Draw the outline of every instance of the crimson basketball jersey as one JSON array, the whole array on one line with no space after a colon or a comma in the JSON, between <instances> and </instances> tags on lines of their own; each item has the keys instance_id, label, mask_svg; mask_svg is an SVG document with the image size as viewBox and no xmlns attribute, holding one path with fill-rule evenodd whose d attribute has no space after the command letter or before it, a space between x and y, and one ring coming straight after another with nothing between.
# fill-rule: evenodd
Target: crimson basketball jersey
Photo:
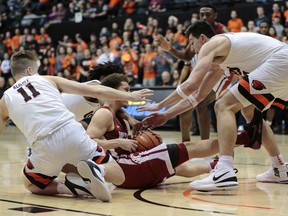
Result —
<instances>
[{"instance_id":1,"label":"crimson basketball jersey","mask_svg":"<svg viewBox=\"0 0 288 216\"><path fill-rule=\"evenodd\" d=\"M130 153L124 151L120 149L109 150L114 158L117 162L123 171L125 176L125 181L117 187L134 189L141 188L153 187L162 182L167 178L175 174L175 170L172 165L167 148L166 144L163 143L147 151L142 152ZM123 121L118 118L114 117L114 130L106 133L104 136L107 140L128 137L127 129Z\"/></svg>"}]
</instances>

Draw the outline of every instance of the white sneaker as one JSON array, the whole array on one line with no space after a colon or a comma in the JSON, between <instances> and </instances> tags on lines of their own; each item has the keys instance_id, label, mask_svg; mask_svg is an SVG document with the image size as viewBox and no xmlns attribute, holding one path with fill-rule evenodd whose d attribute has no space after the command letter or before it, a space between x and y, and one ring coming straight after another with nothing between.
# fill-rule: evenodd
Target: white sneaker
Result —
<instances>
[{"instance_id":1,"label":"white sneaker","mask_svg":"<svg viewBox=\"0 0 288 216\"><path fill-rule=\"evenodd\" d=\"M74 173L68 173L65 177L65 181L64 183L71 192L76 196L89 195L87 196L92 195L90 191L90 184L86 183L80 176Z\"/></svg>"},{"instance_id":2,"label":"white sneaker","mask_svg":"<svg viewBox=\"0 0 288 216\"><path fill-rule=\"evenodd\" d=\"M271 167L265 172L256 176L256 180L260 182L267 182L280 183L284 183L288 184L288 163L283 164L285 165L280 165L276 167Z\"/></svg>"},{"instance_id":3,"label":"white sneaker","mask_svg":"<svg viewBox=\"0 0 288 216\"><path fill-rule=\"evenodd\" d=\"M229 167L222 164L218 162L213 172L207 177L201 180L197 180L190 183L189 186L193 189L200 191L207 192L207 191L228 190L232 190L237 188L238 186L237 178L235 173L232 167Z\"/></svg>"},{"instance_id":4,"label":"white sneaker","mask_svg":"<svg viewBox=\"0 0 288 216\"><path fill-rule=\"evenodd\" d=\"M100 169L96 163L95 164L92 160L84 161L85 160L81 161L77 164L77 169L82 178L87 178L91 182L90 186L92 195L98 199L105 202L109 202L112 198L110 191L106 183L104 178L101 173Z\"/></svg>"}]
</instances>

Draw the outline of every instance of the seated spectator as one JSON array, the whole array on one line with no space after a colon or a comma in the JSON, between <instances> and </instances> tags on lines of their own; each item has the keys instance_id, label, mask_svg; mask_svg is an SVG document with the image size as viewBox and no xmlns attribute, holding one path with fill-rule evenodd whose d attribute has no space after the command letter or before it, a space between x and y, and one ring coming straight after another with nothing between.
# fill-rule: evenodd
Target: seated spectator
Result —
<instances>
[{"instance_id":1,"label":"seated spectator","mask_svg":"<svg viewBox=\"0 0 288 216\"><path fill-rule=\"evenodd\" d=\"M139 67L141 67L143 70L143 83L142 81L143 86L148 87L154 87L156 84L156 69L154 64L153 63L153 59L159 54L156 52L154 52L153 48L152 48L150 43L147 43L145 46L145 52L140 54Z\"/></svg>"},{"instance_id":2,"label":"seated spectator","mask_svg":"<svg viewBox=\"0 0 288 216\"><path fill-rule=\"evenodd\" d=\"M172 73L172 81L173 79L172 86L173 86L177 87L179 83L180 78L180 74L178 70L176 69L174 69Z\"/></svg>"},{"instance_id":3,"label":"seated spectator","mask_svg":"<svg viewBox=\"0 0 288 216\"><path fill-rule=\"evenodd\" d=\"M148 8L149 12L154 13L158 13L165 12L167 10L166 5L167 7L165 0L150 0L149 3Z\"/></svg>"},{"instance_id":4,"label":"seated spectator","mask_svg":"<svg viewBox=\"0 0 288 216\"><path fill-rule=\"evenodd\" d=\"M136 13L140 15L140 14L145 15L143 14L148 15L149 11L148 10L149 1L147 0L135 0L135 4L134 8L136 9Z\"/></svg>"},{"instance_id":5,"label":"seated spectator","mask_svg":"<svg viewBox=\"0 0 288 216\"><path fill-rule=\"evenodd\" d=\"M239 18L236 10L232 10L230 16L231 17L228 22L227 25L228 30L231 32L240 32L242 27L243 27L243 22L241 18Z\"/></svg>"},{"instance_id":6,"label":"seated spectator","mask_svg":"<svg viewBox=\"0 0 288 216\"><path fill-rule=\"evenodd\" d=\"M269 22L265 21L262 21L259 25L259 32L260 34L267 35L268 37L269 33L269 29L270 27Z\"/></svg>"},{"instance_id":7,"label":"seated spectator","mask_svg":"<svg viewBox=\"0 0 288 216\"><path fill-rule=\"evenodd\" d=\"M121 35L123 30L124 29L122 29L119 27L119 23L117 22L113 22L111 26L111 32L117 32L118 35Z\"/></svg>"},{"instance_id":8,"label":"seated spectator","mask_svg":"<svg viewBox=\"0 0 288 216\"><path fill-rule=\"evenodd\" d=\"M110 0L107 6L108 6L108 14L113 18L115 18L118 14L119 11L121 7L121 0Z\"/></svg>"},{"instance_id":9,"label":"seated spectator","mask_svg":"<svg viewBox=\"0 0 288 216\"><path fill-rule=\"evenodd\" d=\"M280 38L283 36L284 27L281 23L281 17L277 16L275 16L273 21L272 22L272 26L275 28L277 36Z\"/></svg>"},{"instance_id":10,"label":"seated spectator","mask_svg":"<svg viewBox=\"0 0 288 216\"><path fill-rule=\"evenodd\" d=\"M124 0L123 4L122 5L122 13L125 15L130 15L134 13L135 11L135 1L133 0Z\"/></svg>"},{"instance_id":11,"label":"seated spectator","mask_svg":"<svg viewBox=\"0 0 288 216\"><path fill-rule=\"evenodd\" d=\"M172 86L172 82L171 75L168 71L163 71L161 74L161 81L159 85L160 86L164 87L168 87Z\"/></svg>"},{"instance_id":12,"label":"seated spectator","mask_svg":"<svg viewBox=\"0 0 288 216\"><path fill-rule=\"evenodd\" d=\"M34 38L32 34L30 34L29 28L24 28L23 33L20 37L20 45L24 47L25 49L29 49L29 44L33 42L34 40Z\"/></svg>"},{"instance_id":13,"label":"seated spectator","mask_svg":"<svg viewBox=\"0 0 288 216\"><path fill-rule=\"evenodd\" d=\"M63 66L62 64L63 69L62 71L66 69L69 70L72 75L75 73L76 73L76 65L77 67L76 61L74 55L73 49L71 47L67 47L67 51L65 57L63 59Z\"/></svg>"},{"instance_id":14,"label":"seated spectator","mask_svg":"<svg viewBox=\"0 0 288 216\"><path fill-rule=\"evenodd\" d=\"M12 46L12 51L14 52L18 50L20 46L20 43L21 33L19 28L16 28L14 31L15 33L13 37L12 38L12 44L11 48Z\"/></svg>"},{"instance_id":15,"label":"seated spectator","mask_svg":"<svg viewBox=\"0 0 288 216\"><path fill-rule=\"evenodd\" d=\"M272 37L278 40L279 40L282 38L278 36L276 30L274 26L270 26L269 31L269 33L268 33L270 37Z\"/></svg>"},{"instance_id":16,"label":"seated spectator","mask_svg":"<svg viewBox=\"0 0 288 216\"><path fill-rule=\"evenodd\" d=\"M116 49L114 47L115 41L119 46L120 47L122 43L122 39L118 34L117 32L112 32L109 42L109 48L112 52Z\"/></svg>"},{"instance_id":17,"label":"seated spectator","mask_svg":"<svg viewBox=\"0 0 288 216\"><path fill-rule=\"evenodd\" d=\"M133 18L127 18L124 23L124 25L123 30L126 31L130 32L131 34L135 29L135 25L132 19Z\"/></svg>"},{"instance_id":18,"label":"seated spectator","mask_svg":"<svg viewBox=\"0 0 288 216\"><path fill-rule=\"evenodd\" d=\"M156 85L158 85L160 84L162 80L161 76L163 71L171 71L173 64L174 63L172 58L170 57L172 56L167 55L167 52L166 52L159 47L157 48L158 54L153 60L152 63L155 66L156 70Z\"/></svg>"},{"instance_id":19,"label":"seated spectator","mask_svg":"<svg viewBox=\"0 0 288 216\"><path fill-rule=\"evenodd\" d=\"M258 32L258 30L256 26L255 27L255 22L253 20L249 20L247 23L247 28L248 32Z\"/></svg>"},{"instance_id":20,"label":"seated spectator","mask_svg":"<svg viewBox=\"0 0 288 216\"><path fill-rule=\"evenodd\" d=\"M121 63L123 66L125 73L127 74L132 72L134 76L135 79L139 78L138 77L139 68L137 63L138 61L138 55L136 51L132 49L131 50L130 44L131 43L127 42L126 43L122 45L121 59Z\"/></svg>"},{"instance_id":21,"label":"seated spectator","mask_svg":"<svg viewBox=\"0 0 288 216\"><path fill-rule=\"evenodd\" d=\"M5 45L5 49L8 54L12 54L13 50L12 49L12 41L11 32L9 31L8 30L5 34L5 39L4 37L3 44Z\"/></svg>"},{"instance_id":22,"label":"seated spectator","mask_svg":"<svg viewBox=\"0 0 288 216\"><path fill-rule=\"evenodd\" d=\"M83 17L87 19L91 19L94 18L95 12L96 14L97 9L96 7L92 7L94 6L89 2L86 3L86 8L83 14Z\"/></svg>"},{"instance_id":23,"label":"seated spectator","mask_svg":"<svg viewBox=\"0 0 288 216\"><path fill-rule=\"evenodd\" d=\"M108 62L114 62L115 57L114 56L112 52L110 51L108 46L106 45L104 45L101 50L102 50L102 55L101 53L99 57L96 61L96 64L102 64Z\"/></svg>"},{"instance_id":24,"label":"seated spectator","mask_svg":"<svg viewBox=\"0 0 288 216\"><path fill-rule=\"evenodd\" d=\"M63 64L64 58L66 54L66 49L62 46L60 46L57 51L56 59L55 64L55 70L56 74L63 71Z\"/></svg>"},{"instance_id":25,"label":"seated spectator","mask_svg":"<svg viewBox=\"0 0 288 216\"><path fill-rule=\"evenodd\" d=\"M33 13L32 12L32 8L26 8L26 14L22 17L21 22L21 26L24 27L29 27L33 25L34 23L36 23L34 24L39 23L40 25L43 24L45 23L41 21L41 18L45 18L47 16L43 14L44 15L39 16Z\"/></svg>"},{"instance_id":26,"label":"seated spectator","mask_svg":"<svg viewBox=\"0 0 288 216\"><path fill-rule=\"evenodd\" d=\"M107 19L108 11L108 7L106 3L105 5L105 0L98 0L96 6L96 11L92 13L90 17L92 18L99 19L104 20L102 19Z\"/></svg>"},{"instance_id":27,"label":"seated spectator","mask_svg":"<svg viewBox=\"0 0 288 216\"><path fill-rule=\"evenodd\" d=\"M89 49L86 49L84 52L84 57L79 64L79 69L77 75L75 76L72 74L79 82L85 82L87 81L88 73L90 67L95 65L94 58L92 57Z\"/></svg>"},{"instance_id":28,"label":"seated spectator","mask_svg":"<svg viewBox=\"0 0 288 216\"><path fill-rule=\"evenodd\" d=\"M275 3L272 5L272 6L271 22L273 23L274 22L276 17L279 18L280 21L278 22L281 23L283 19L283 17L279 4Z\"/></svg>"},{"instance_id":29,"label":"seated spectator","mask_svg":"<svg viewBox=\"0 0 288 216\"><path fill-rule=\"evenodd\" d=\"M175 39L178 43L180 46L185 47L186 47L186 46L188 42L188 38L185 36L184 31L185 31L183 27L183 24L179 23L178 25L177 23L177 31L174 35Z\"/></svg>"},{"instance_id":30,"label":"seated spectator","mask_svg":"<svg viewBox=\"0 0 288 216\"><path fill-rule=\"evenodd\" d=\"M261 22L266 21L264 22L269 22L269 18L265 15L265 11L263 5L262 7L261 5L256 8L257 13L257 17L254 21L256 26L259 27Z\"/></svg>"},{"instance_id":31,"label":"seated spectator","mask_svg":"<svg viewBox=\"0 0 288 216\"><path fill-rule=\"evenodd\" d=\"M8 52L4 53L4 59L2 60L0 68L1 69L0 73L1 71L1 75L5 80L5 82L8 82L9 77L11 77L12 76L10 66L10 57L8 53L6 53Z\"/></svg>"}]
</instances>

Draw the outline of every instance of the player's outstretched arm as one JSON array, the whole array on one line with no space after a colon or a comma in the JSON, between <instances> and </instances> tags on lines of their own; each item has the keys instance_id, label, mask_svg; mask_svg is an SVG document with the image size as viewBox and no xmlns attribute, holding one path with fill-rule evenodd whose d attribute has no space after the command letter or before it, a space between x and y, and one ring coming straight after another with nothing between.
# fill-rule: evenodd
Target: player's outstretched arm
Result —
<instances>
[{"instance_id":1,"label":"player's outstretched arm","mask_svg":"<svg viewBox=\"0 0 288 216\"><path fill-rule=\"evenodd\" d=\"M95 97L100 99L109 100L124 101L122 100L139 101L151 101L145 97L147 97L151 96L153 94L153 90L148 89L144 89L137 91L130 93L132 92L125 92L121 91L108 87L100 85L88 85L68 80L64 78L53 76L45 76L45 78L49 81L62 92L72 94L77 94L90 97Z\"/></svg>"}]
</instances>

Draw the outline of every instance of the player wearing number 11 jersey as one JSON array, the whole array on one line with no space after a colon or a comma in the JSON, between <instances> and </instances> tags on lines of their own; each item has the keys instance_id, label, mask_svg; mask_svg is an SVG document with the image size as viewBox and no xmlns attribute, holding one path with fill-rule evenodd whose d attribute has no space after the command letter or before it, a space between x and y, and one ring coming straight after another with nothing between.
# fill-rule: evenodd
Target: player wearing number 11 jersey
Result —
<instances>
[{"instance_id":1,"label":"player wearing number 11 jersey","mask_svg":"<svg viewBox=\"0 0 288 216\"><path fill-rule=\"evenodd\" d=\"M60 93L61 92L105 99L143 101L143 97L151 95L151 90L142 90L132 93L122 92L103 86L91 86L67 80L61 77L43 76L38 75L39 61L33 51L24 50L15 53L11 59L11 70L16 82L13 86L6 91L0 101L0 131L4 130L8 117L12 120L24 135L30 141L32 153L24 168L24 186L33 193L45 195L64 194L75 194L75 188L73 192L65 185L61 182L54 180L60 172L63 166L67 163L76 165L81 176L90 179L89 187L87 187L86 193L90 194L103 201L109 201L111 198L111 194L104 181L103 175L106 173L105 177L118 184L124 181L124 175L118 164L113 159L107 155L103 149L87 135L83 127L75 119L74 115L64 106ZM94 163L100 156L104 162L112 161L111 163L100 165ZM113 172L113 178L109 177Z\"/></svg>"}]
</instances>

